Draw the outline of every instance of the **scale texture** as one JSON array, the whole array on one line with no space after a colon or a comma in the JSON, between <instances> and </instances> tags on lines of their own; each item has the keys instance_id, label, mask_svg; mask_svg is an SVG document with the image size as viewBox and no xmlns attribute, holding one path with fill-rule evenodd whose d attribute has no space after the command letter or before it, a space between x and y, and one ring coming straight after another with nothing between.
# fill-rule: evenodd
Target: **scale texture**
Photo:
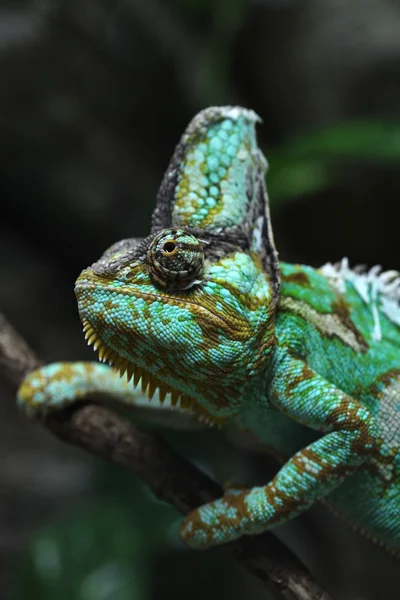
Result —
<instances>
[{"instance_id":1,"label":"scale texture","mask_svg":"<svg viewBox=\"0 0 400 600\"><path fill-rule=\"evenodd\" d=\"M147 391L155 411L191 412L209 424L236 425L283 458L283 465L273 480L254 488L227 489L223 497L192 512L182 523L181 536L191 547L205 548L281 525L322 499L365 534L397 553L400 549L400 275L395 271L381 272L380 267L351 269L347 260L317 268L279 262L274 245L264 178L267 163L257 145L255 127L259 117L251 110L230 106L209 108L199 113L188 126L176 148L158 193L150 235L143 240L129 239L116 243L78 277L75 288L80 316L88 342L93 345L103 363L56 363L29 374L17 394L20 407L30 416L44 416L94 392L103 392L128 406L143 406L143 393Z\"/></svg>"}]
</instances>

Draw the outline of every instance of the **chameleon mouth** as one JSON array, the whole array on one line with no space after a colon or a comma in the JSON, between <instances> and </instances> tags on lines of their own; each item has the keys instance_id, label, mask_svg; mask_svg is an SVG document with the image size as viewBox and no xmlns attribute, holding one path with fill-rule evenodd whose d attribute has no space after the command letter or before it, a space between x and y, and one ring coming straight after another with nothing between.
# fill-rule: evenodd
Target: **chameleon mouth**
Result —
<instances>
[{"instance_id":1,"label":"chameleon mouth","mask_svg":"<svg viewBox=\"0 0 400 600\"><path fill-rule=\"evenodd\" d=\"M195 413L199 420L209 426L220 426L225 419L212 415L194 399L179 391L173 388L143 368L136 365L110 348L103 342L98 334L89 321L83 319L83 331L88 344L97 352L101 362L107 363L119 374L121 378L126 376L127 383L131 381L134 388L140 385L142 393L148 396L149 401L153 400L154 394L158 391L159 400L162 405L165 401L168 394L169 400L172 408Z\"/></svg>"}]
</instances>

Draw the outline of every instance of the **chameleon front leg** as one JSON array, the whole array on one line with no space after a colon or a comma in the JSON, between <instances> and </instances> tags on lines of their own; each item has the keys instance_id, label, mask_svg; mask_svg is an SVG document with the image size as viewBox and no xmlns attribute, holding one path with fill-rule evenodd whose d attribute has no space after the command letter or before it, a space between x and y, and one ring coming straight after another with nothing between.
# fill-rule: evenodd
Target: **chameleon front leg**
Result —
<instances>
[{"instance_id":1,"label":"chameleon front leg","mask_svg":"<svg viewBox=\"0 0 400 600\"><path fill-rule=\"evenodd\" d=\"M43 417L51 413L62 409L92 394L99 394L106 395L116 402L126 406L143 408L149 406L149 400L138 388L134 388L133 382L129 382L107 365L94 362L59 362L44 366L30 373L23 381L17 393L17 401L21 410L29 417ZM151 408L157 409L161 407L160 403L156 404L152 403Z\"/></svg>"},{"instance_id":2,"label":"chameleon front leg","mask_svg":"<svg viewBox=\"0 0 400 600\"><path fill-rule=\"evenodd\" d=\"M267 399L277 408L295 420L325 434L319 439L295 454L280 470L271 482L265 486L242 490L229 490L222 498L202 506L190 513L181 526L181 538L193 548L204 548L228 542L244 535L256 534L286 522L307 509L315 502L326 495L367 460L379 457L379 445L377 440L376 423L367 409L307 367L303 361L287 358L281 363L269 386Z\"/></svg>"}]
</instances>

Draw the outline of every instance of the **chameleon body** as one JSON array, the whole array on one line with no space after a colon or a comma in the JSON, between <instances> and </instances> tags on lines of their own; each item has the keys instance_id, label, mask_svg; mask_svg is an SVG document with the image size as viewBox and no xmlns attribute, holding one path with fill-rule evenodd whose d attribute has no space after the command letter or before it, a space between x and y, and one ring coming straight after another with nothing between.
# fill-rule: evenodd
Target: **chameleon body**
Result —
<instances>
[{"instance_id":1,"label":"chameleon body","mask_svg":"<svg viewBox=\"0 0 400 600\"><path fill-rule=\"evenodd\" d=\"M223 497L193 511L182 523L181 536L191 547L204 548L276 527L304 511L321 498L363 532L394 551L400 551L400 277L396 271L350 269L346 260L337 265L328 264L318 269L278 261L272 234L264 178L266 162L256 142L255 125L259 118L252 111L236 107L212 107L197 114L183 134L160 187L150 235L142 240L124 240L111 247L98 261L81 273L75 287L79 311L88 342L98 351L102 363L56 363L30 374L19 389L18 403L29 415L40 416L61 408L94 391L104 391L118 401L134 406L142 402L137 383L162 407L194 413L207 422L225 425L234 422L286 460L273 480L258 488L227 489Z\"/></svg>"}]
</instances>

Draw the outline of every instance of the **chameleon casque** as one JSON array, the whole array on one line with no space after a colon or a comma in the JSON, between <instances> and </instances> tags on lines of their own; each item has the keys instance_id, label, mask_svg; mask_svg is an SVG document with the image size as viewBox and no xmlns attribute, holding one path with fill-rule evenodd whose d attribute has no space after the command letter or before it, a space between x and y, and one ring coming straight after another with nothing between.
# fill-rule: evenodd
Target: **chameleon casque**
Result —
<instances>
[{"instance_id":1,"label":"chameleon casque","mask_svg":"<svg viewBox=\"0 0 400 600\"><path fill-rule=\"evenodd\" d=\"M182 521L181 538L194 548L204 548L276 527L308 509L316 500L323 499L361 531L393 551L400 552L400 274L394 271L350 269L347 260L319 268L278 262L272 234L264 179L267 163L256 143L255 124L260 120L252 110L229 106L204 109L191 121L178 144L159 190L149 237L119 241L78 277L75 290L86 339L98 351L101 362L53 363L28 375L18 393L19 406L30 416L44 416L94 392L105 392L121 403L134 406L142 396L135 387L141 379L141 390L157 400L156 405L193 412L210 424L226 425L233 422L286 460L276 476L263 487L227 489L223 497L198 508Z\"/></svg>"}]
</instances>

